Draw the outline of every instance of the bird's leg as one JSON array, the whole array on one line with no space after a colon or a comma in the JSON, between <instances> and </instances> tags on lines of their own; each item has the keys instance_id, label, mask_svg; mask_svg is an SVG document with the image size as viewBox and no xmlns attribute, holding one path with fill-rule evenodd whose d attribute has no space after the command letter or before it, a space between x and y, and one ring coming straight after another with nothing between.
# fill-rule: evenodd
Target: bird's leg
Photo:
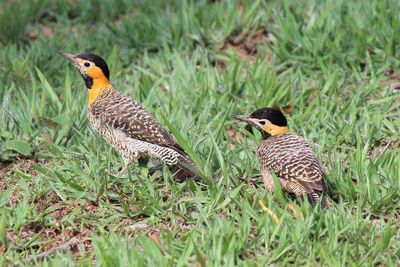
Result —
<instances>
[{"instance_id":1,"label":"bird's leg","mask_svg":"<svg viewBox=\"0 0 400 267\"><path fill-rule=\"evenodd\" d=\"M267 171L263 172L262 173L262 174L264 185L267 191L272 192L275 190L275 186L274 181L270 172L265 172ZM296 219L299 217L299 216L296 211L296 209L293 203L289 202L288 207L291 211ZM288 188L291 184L286 181L287 180L280 179L281 184L282 188L287 190ZM304 216L300 210L300 217L304 220ZM293 191L292 187L291 189L290 187L289 191Z\"/></svg>"},{"instance_id":2,"label":"bird's leg","mask_svg":"<svg viewBox=\"0 0 400 267\"><path fill-rule=\"evenodd\" d=\"M146 158L140 157L138 160L139 167L147 167L149 160Z\"/></svg>"},{"instance_id":3,"label":"bird's leg","mask_svg":"<svg viewBox=\"0 0 400 267\"><path fill-rule=\"evenodd\" d=\"M130 164L133 161L129 158L124 157L124 165L118 173L117 176L121 177L124 176L128 169Z\"/></svg>"},{"instance_id":4,"label":"bird's leg","mask_svg":"<svg viewBox=\"0 0 400 267\"><path fill-rule=\"evenodd\" d=\"M261 173L262 175L265 188L267 191L272 192L275 190L274 180L273 180L271 172L265 171Z\"/></svg>"},{"instance_id":5,"label":"bird's leg","mask_svg":"<svg viewBox=\"0 0 400 267\"><path fill-rule=\"evenodd\" d=\"M155 166L151 166L151 167L148 166L149 160L148 158L140 157L139 157L138 161L140 169L145 168L149 167L148 168L148 175L152 175L158 171L162 171L163 167L163 165L159 164Z\"/></svg>"},{"instance_id":6,"label":"bird's leg","mask_svg":"<svg viewBox=\"0 0 400 267\"><path fill-rule=\"evenodd\" d=\"M122 169L118 172L118 176L124 176L128 169L131 162L138 159L139 157L139 153L137 152L135 153L131 153L131 154L127 156L128 155L122 155L122 156L124 160L124 165Z\"/></svg>"},{"instance_id":7,"label":"bird's leg","mask_svg":"<svg viewBox=\"0 0 400 267\"><path fill-rule=\"evenodd\" d=\"M124 165L120 171L118 172L118 176L124 176L124 175L127 171L129 166L129 162L128 164L126 163L124 163Z\"/></svg>"}]
</instances>

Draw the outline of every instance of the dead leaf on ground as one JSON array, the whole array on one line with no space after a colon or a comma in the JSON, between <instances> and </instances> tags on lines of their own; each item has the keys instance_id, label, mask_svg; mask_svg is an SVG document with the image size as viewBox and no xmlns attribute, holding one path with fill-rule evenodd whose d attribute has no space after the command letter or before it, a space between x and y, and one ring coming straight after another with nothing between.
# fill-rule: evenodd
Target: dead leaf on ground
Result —
<instances>
[{"instance_id":1,"label":"dead leaf on ground","mask_svg":"<svg viewBox=\"0 0 400 267\"><path fill-rule=\"evenodd\" d=\"M0 194L4 191L7 185L7 183L5 181L6 177L5 176L8 170L10 169L11 163L1 162L0 163Z\"/></svg>"},{"instance_id":2,"label":"dead leaf on ground","mask_svg":"<svg viewBox=\"0 0 400 267\"><path fill-rule=\"evenodd\" d=\"M169 87L163 84L158 85L160 86L161 90L165 93L169 93L170 91Z\"/></svg>"},{"instance_id":3,"label":"dead leaf on ground","mask_svg":"<svg viewBox=\"0 0 400 267\"><path fill-rule=\"evenodd\" d=\"M197 260L195 262L195 266L198 267L202 267L207 266L207 261L208 261L207 257L203 255L202 258L202 262L201 262Z\"/></svg>"},{"instance_id":4,"label":"dead leaf on ground","mask_svg":"<svg viewBox=\"0 0 400 267\"><path fill-rule=\"evenodd\" d=\"M400 91L400 74L396 73L393 69L389 68L391 69L386 70L384 74L390 79L386 80L382 80L381 82L381 86L384 87L389 87L391 88L393 93L399 93Z\"/></svg>"},{"instance_id":5,"label":"dead leaf on ground","mask_svg":"<svg viewBox=\"0 0 400 267\"><path fill-rule=\"evenodd\" d=\"M93 212L94 210L94 212L98 211L99 208L98 205L97 205L91 201L86 201L86 209Z\"/></svg>"},{"instance_id":6,"label":"dead leaf on ground","mask_svg":"<svg viewBox=\"0 0 400 267\"><path fill-rule=\"evenodd\" d=\"M390 77L392 77L395 73L393 69L391 68L389 69L388 69L384 72L385 76Z\"/></svg>"},{"instance_id":7,"label":"dead leaf on ground","mask_svg":"<svg viewBox=\"0 0 400 267\"><path fill-rule=\"evenodd\" d=\"M315 91L313 91L308 99L307 98L306 104L309 105L310 105L313 100L317 97L317 92Z\"/></svg>"},{"instance_id":8,"label":"dead leaf on ground","mask_svg":"<svg viewBox=\"0 0 400 267\"><path fill-rule=\"evenodd\" d=\"M243 139L243 135L239 132L238 132L231 128L226 129L228 137L234 140L234 143L232 143L229 145L232 150L236 145L237 143L241 143L242 139Z\"/></svg>"},{"instance_id":9,"label":"dead leaf on ground","mask_svg":"<svg viewBox=\"0 0 400 267\"><path fill-rule=\"evenodd\" d=\"M382 88L383 87L389 87L391 88L393 93L399 93L400 91L400 82L396 80L389 80L387 81L381 81Z\"/></svg>"},{"instance_id":10,"label":"dead leaf on ground","mask_svg":"<svg viewBox=\"0 0 400 267\"><path fill-rule=\"evenodd\" d=\"M276 104L272 106L272 108L282 111L290 115L291 115L293 111L293 107L289 104L282 107L280 107L280 106Z\"/></svg>"},{"instance_id":11,"label":"dead leaf on ground","mask_svg":"<svg viewBox=\"0 0 400 267\"><path fill-rule=\"evenodd\" d=\"M27 35L30 40L34 40L38 38L40 36L47 38L53 37L54 35L54 29L46 25L37 23L39 24L35 24L30 27L29 28Z\"/></svg>"},{"instance_id":12,"label":"dead leaf on ground","mask_svg":"<svg viewBox=\"0 0 400 267\"><path fill-rule=\"evenodd\" d=\"M271 43L269 33L264 29L259 29L252 33L246 32L242 32L237 35L233 35L229 37L222 42L219 47L222 50L232 49L241 57L246 58L251 61L253 60L258 52L258 46L268 44L266 43Z\"/></svg>"},{"instance_id":13,"label":"dead leaf on ground","mask_svg":"<svg viewBox=\"0 0 400 267\"><path fill-rule=\"evenodd\" d=\"M240 12L242 11L244 6L242 2L239 2L237 5L237 11Z\"/></svg>"},{"instance_id":14,"label":"dead leaf on ground","mask_svg":"<svg viewBox=\"0 0 400 267\"><path fill-rule=\"evenodd\" d=\"M136 6L133 11L133 17L135 17L139 16L139 10Z\"/></svg>"},{"instance_id":15,"label":"dead leaf on ground","mask_svg":"<svg viewBox=\"0 0 400 267\"><path fill-rule=\"evenodd\" d=\"M290 115L291 113L292 115L293 109L292 105L288 104L290 105L287 105L283 107L282 106L282 110L286 113Z\"/></svg>"},{"instance_id":16,"label":"dead leaf on ground","mask_svg":"<svg viewBox=\"0 0 400 267\"><path fill-rule=\"evenodd\" d=\"M18 180L9 179L4 175L9 172L15 172L15 169L23 173L28 174L35 175L37 174L36 170L32 166L32 164L40 162L38 160L32 159L18 158L17 161L7 164L1 166L4 168L0 168L0 194L6 190L11 187L12 191L9 198L5 204L5 206L10 207L15 207L19 203L22 198L22 194L21 190L18 185L19 185ZM33 186L30 183L29 186ZM45 164L47 163L42 163Z\"/></svg>"},{"instance_id":17,"label":"dead leaf on ground","mask_svg":"<svg viewBox=\"0 0 400 267\"><path fill-rule=\"evenodd\" d=\"M160 239L158 235L158 232L154 230L150 231L149 235L152 240L158 244L160 244Z\"/></svg>"},{"instance_id":18,"label":"dead leaf on ground","mask_svg":"<svg viewBox=\"0 0 400 267\"><path fill-rule=\"evenodd\" d=\"M395 72L393 69L389 69L385 71L385 76L386 76L391 79L398 81L400 81L400 74Z\"/></svg>"},{"instance_id":19,"label":"dead leaf on ground","mask_svg":"<svg viewBox=\"0 0 400 267\"><path fill-rule=\"evenodd\" d=\"M394 150L399 148L400 146L400 140L395 141L382 139L376 144L374 146L368 153L368 156L374 158L379 157L384 151L389 150Z\"/></svg>"},{"instance_id":20,"label":"dead leaf on ground","mask_svg":"<svg viewBox=\"0 0 400 267\"><path fill-rule=\"evenodd\" d=\"M221 60L220 62L219 60L218 66L221 71L224 71L225 70L227 66L227 62L223 60Z\"/></svg>"}]
</instances>

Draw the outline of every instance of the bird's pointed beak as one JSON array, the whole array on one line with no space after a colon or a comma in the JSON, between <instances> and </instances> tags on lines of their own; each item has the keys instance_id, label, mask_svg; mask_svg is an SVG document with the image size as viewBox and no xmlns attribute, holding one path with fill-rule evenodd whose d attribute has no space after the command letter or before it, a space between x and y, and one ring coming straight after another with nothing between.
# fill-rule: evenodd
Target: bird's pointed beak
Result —
<instances>
[{"instance_id":1,"label":"bird's pointed beak","mask_svg":"<svg viewBox=\"0 0 400 267\"><path fill-rule=\"evenodd\" d=\"M251 116L245 115L233 115L232 118L243 121L249 124L253 123L252 122L251 118L249 117Z\"/></svg>"},{"instance_id":2,"label":"bird's pointed beak","mask_svg":"<svg viewBox=\"0 0 400 267\"><path fill-rule=\"evenodd\" d=\"M76 58L76 56L62 51L58 51L58 54L62 56L68 60L75 64L77 63Z\"/></svg>"},{"instance_id":3,"label":"bird's pointed beak","mask_svg":"<svg viewBox=\"0 0 400 267\"><path fill-rule=\"evenodd\" d=\"M251 126L257 127L258 129L258 126L249 115L233 115L232 118L239 120L240 120L247 123L246 129L249 130L249 127L251 130Z\"/></svg>"}]
</instances>

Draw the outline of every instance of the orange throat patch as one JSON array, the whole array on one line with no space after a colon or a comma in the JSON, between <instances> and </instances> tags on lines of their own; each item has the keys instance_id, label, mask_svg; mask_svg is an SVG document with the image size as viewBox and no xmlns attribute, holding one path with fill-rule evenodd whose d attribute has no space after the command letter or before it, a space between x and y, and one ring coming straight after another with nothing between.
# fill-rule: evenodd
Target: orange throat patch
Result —
<instances>
[{"instance_id":1,"label":"orange throat patch","mask_svg":"<svg viewBox=\"0 0 400 267\"><path fill-rule=\"evenodd\" d=\"M93 79L93 83L91 87L88 91L88 107L90 107L93 102L103 93L106 91L110 90L112 87L110 83L106 77L103 77L99 78Z\"/></svg>"}]
</instances>

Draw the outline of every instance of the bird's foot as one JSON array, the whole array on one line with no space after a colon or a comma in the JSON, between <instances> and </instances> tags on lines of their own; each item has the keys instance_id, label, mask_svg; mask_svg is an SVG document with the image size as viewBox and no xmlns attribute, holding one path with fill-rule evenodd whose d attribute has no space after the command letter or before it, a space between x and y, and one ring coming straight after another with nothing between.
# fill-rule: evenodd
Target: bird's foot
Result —
<instances>
[{"instance_id":1,"label":"bird's foot","mask_svg":"<svg viewBox=\"0 0 400 267\"><path fill-rule=\"evenodd\" d=\"M116 176L121 177L125 175L128 169L128 165L124 165L124 168L123 166L119 172L118 172Z\"/></svg>"}]
</instances>

